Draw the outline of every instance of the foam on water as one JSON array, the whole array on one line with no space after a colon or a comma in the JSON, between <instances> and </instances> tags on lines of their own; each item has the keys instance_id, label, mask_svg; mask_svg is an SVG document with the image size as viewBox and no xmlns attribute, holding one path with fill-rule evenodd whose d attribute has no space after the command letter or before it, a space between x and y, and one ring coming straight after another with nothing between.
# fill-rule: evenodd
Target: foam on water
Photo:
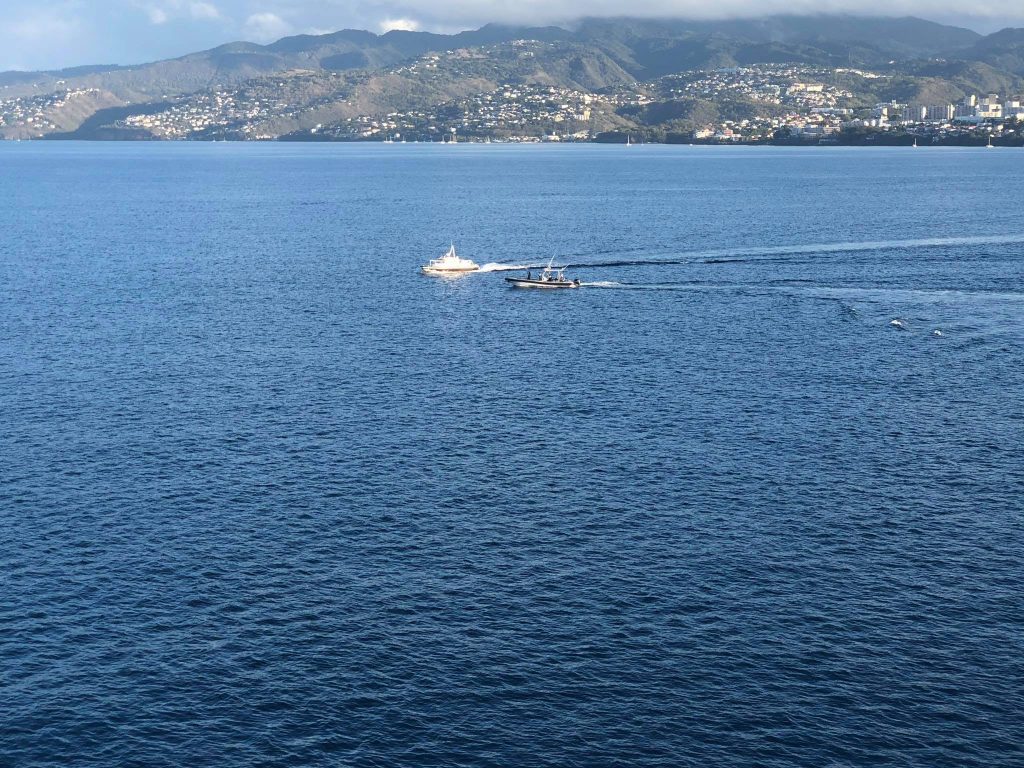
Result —
<instances>
[{"instance_id":1,"label":"foam on water","mask_svg":"<svg viewBox=\"0 0 1024 768\"><path fill-rule=\"evenodd\" d=\"M518 271L537 268L535 265L492 263L483 264L477 271L477 273L506 272L504 271Z\"/></svg>"}]
</instances>

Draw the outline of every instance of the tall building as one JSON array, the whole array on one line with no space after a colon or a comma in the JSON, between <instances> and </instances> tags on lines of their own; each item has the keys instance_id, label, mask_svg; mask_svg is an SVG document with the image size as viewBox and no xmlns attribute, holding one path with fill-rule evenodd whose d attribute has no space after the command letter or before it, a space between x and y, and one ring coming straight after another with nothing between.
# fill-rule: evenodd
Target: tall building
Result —
<instances>
[{"instance_id":1,"label":"tall building","mask_svg":"<svg viewBox=\"0 0 1024 768\"><path fill-rule=\"evenodd\" d=\"M884 122L899 119L907 119L905 116L908 105L899 103L895 101L887 103L880 103L875 106L873 113L874 117Z\"/></svg>"},{"instance_id":2,"label":"tall building","mask_svg":"<svg viewBox=\"0 0 1024 768\"><path fill-rule=\"evenodd\" d=\"M902 120L910 122L920 122L926 119L927 107L916 105L908 105L903 107L902 114Z\"/></svg>"},{"instance_id":3,"label":"tall building","mask_svg":"<svg viewBox=\"0 0 1024 768\"><path fill-rule=\"evenodd\" d=\"M957 113L957 108L952 104L944 105L910 105L903 107L901 116L904 121L913 122L946 122L952 120ZM888 111L891 118L892 114L891 106Z\"/></svg>"},{"instance_id":4,"label":"tall building","mask_svg":"<svg viewBox=\"0 0 1024 768\"><path fill-rule=\"evenodd\" d=\"M953 104L948 104L944 105L933 105L925 107L924 120L931 122L946 122L952 120L956 113L956 109Z\"/></svg>"},{"instance_id":5,"label":"tall building","mask_svg":"<svg viewBox=\"0 0 1024 768\"><path fill-rule=\"evenodd\" d=\"M998 94L990 94L979 101L975 110L975 116L985 119L1001 119L1003 116L1003 106L999 98Z\"/></svg>"}]
</instances>

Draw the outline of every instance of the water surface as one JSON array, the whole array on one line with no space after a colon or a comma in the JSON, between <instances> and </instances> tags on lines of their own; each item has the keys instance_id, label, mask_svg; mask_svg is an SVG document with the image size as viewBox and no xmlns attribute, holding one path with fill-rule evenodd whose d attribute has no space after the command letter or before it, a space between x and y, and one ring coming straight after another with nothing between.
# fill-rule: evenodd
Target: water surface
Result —
<instances>
[{"instance_id":1,"label":"water surface","mask_svg":"<svg viewBox=\"0 0 1024 768\"><path fill-rule=\"evenodd\" d=\"M968 149L856 149L7 143L0 150L0 765L692 766L993 766L1024 762L1024 528L1024 365L1024 152ZM550 295L506 289L499 270L447 282L416 274L453 239L462 254L492 266L565 262L588 286Z\"/></svg>"}]
</instances>

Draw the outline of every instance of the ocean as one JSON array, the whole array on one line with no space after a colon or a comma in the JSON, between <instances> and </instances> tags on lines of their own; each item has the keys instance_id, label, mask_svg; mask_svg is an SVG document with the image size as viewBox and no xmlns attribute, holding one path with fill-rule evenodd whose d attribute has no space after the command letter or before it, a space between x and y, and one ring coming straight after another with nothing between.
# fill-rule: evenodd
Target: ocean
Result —
<instances>
[{"instance_id":1,"label":"ocean","mask_svg":"<svg viewBox=\"0 0 1024 768\"><path fill-rule=\"evenodd\" d=\"M0 143L0 766L42 766L986 766L1024 764L1024 151L1008 149L255 144ZM584 284L577 291L512 290L502 278L552 261ZM455 280L422 277L417 269L451 244L486 270Z\"/></svg>"}]
</instances>

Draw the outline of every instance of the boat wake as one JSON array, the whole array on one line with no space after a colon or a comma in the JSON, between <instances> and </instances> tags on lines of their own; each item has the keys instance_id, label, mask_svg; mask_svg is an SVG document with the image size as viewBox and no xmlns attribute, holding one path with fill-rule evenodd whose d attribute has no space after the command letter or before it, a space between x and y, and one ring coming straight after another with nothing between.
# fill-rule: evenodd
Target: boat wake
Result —
<instances>
[{"instance_id":1,"label":"boat wake","mask_svg":"<svg viewBox=\"0 0 1024 768\"><path fill-rule=\"evenodd\" d=\"M813 244L773 246L758 248L742 248L674 253L665 252L663 256L653 255L646 257L594 260L589 258L609 251L594 252L589 254L570 254L563 257L565 267L592 269L641 266L677 266L699 264L705 265L784 262L790 264L809 260L813 255L912 249L1024 243L1024 234L999 236L960 237L881 241L821 243ZM491 262L479 267L475 272L488 273L543 269L546 265L542 263L519 264ZM583 284L592 287L632 287L628 284L597 281ZM631 249L623 249L622 253L628 253Z\"/></svg>"},{"instance_id":2,"label":"boat wake","mask_svg":"<svg viewBox=\"0 0 1024 768\"><path fill-rule=\"evenodd\" d=\"M580 287L637 291L729 291L753 295L786 295L837 301L843 304L845 312L852 318L857 317L857 310L848 302L853 301L874 304L900 302L937 304L942 303L991 302L1000 303L1024 301L1024 292L951 290L947 289L899 289L869 286L845 286L839 287L815 284L810 281L771 281L764 283L740 282L689 281L638 283L639 282L605 281L582 281Z\"/></svg>"},{"instance_id":3,"label":"boat wake","mask_svg":"<svg viewBox=\"0 0 1024 768\"><path fill-rule=\"evenodd\" d=\"M512 264L492 263L488 263L481 266L477 271L481 273L490 272L520 271L533 268L539 268L535 265L526 265L522 264L518 265Z\"/></svg>"},{"instance_id":4,"label":"boat wake","mask_svg":"<svg viewBox=\"0 0 1024 768\"><path fill-rule=\"evenodd\" d=\"M666 253L661 257L620 259L614 260L587 260L587 254L581 254L569 259L573 268L609 268L631 266L666 266L696 264L723 264L784 261L792 264L795 257L828 254L966 246L1015 244L1024 242L1024 233L1018 235L935 238L904 240L853 242L843 242L774 246L759 248L744 248L676 253Z\"/></svg>"},{"instance_id":5,"label":"boat wake","mask_svg":"<svg viewBox=\"0 0 1024 768\"><path fill-rule=\"evenodd\" d=\"M644 283L631 283L612 281L594 281L590 282L581 282L580 287L586 287L635 291L673 291L728 290L746 287L733 284L715 284L703 282Z\"/></svg>"}]
</instances>

